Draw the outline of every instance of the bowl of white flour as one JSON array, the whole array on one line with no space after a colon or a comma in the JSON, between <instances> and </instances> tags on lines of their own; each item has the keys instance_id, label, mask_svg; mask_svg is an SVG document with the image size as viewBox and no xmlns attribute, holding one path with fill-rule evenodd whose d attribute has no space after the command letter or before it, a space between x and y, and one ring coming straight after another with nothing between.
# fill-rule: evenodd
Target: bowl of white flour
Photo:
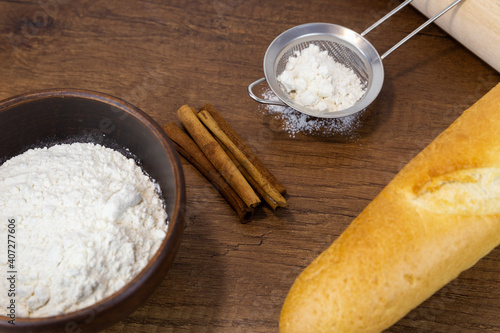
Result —
<instances>
[{"instance_id":1,"label":"bowl of white flour","mask_svg":"<svg viewBox=\"0 0 500 333\"><path fill-rule=\"evenodd\" d=\"M174 148L160 127L142 111L123 101L107 95L83 90L47 90L14 97L0 102L0 271L0 330L27 331L97 331L113 324L129 314L151 294L164 277L176 254L184 226L185 189L181 164Z\"/></svg>"}]
</instances>

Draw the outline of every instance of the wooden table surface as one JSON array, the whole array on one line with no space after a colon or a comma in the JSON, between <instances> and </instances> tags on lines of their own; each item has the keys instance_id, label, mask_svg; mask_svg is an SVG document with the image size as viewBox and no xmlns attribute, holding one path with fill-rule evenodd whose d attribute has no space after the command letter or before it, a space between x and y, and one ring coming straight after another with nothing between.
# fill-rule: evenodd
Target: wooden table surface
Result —
<instances>
[{"instance_id":1,"label":"wooden table surface","mask_svg":"<svg viewBox=\"0 0 500 333\"><path fill-rule=\"evenodd\" d=\"M110 332L277 332L281 305L296 276L333 241L408 161L420 151L475 101L500 81L498 73L433 24L384 60L386 80L378 98L357 120L357 126L348 133L296 133L294 137L284 129L282 120L248 97L247 85L263 75L262 60L267 47L278 34L295 25L311 22L331 22L362 31L400 2L392 0L313 0L308 2L295 0L260 1L253 0L171 1L145 0L57 0L25 1L3 0L0 5L0 99L35 90L50 88L83 88L110 94L135 104L161 124L176 120L175 112L183 103L199 107L208 102L214 105L288 189L289 208L275 212L265 207L259 209L250 223L241 225L234 213L214 188L187 162L183 160L187 191L187 219L182 244L174 263L157 291L130 316L105 331ZM387 332L500 332L500 252L498 248L391 327ZM382 53L423 22L425 17L409 6L369 35L369 39Z\"/></svg>"}]
</instances>

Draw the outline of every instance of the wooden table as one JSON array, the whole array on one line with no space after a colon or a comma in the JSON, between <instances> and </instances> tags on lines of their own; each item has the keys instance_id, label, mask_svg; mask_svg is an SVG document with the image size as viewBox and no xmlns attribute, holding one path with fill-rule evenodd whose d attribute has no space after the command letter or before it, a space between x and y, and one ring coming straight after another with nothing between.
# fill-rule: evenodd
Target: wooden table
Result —
<instances>
[{"instance_id":1,"label":"wooden table","mask_svg":"<svg viewBox=\"0 0 500 333\"><path fill-rule=\"evenodd\" d=\"M499 74L438 28L432 25L384 60L386 79L380 96L362 115L358 127L349 134L297 133L294 138L282 128L282 122L247 96L247 85L263 76L262 61L267 47L276 36L288 28L307 22L332 22L361 31L400 2L377 0L248 1L236 0L189 1L116 1L54 0L26 2L3 0L0 7L0 99L35 90L49 88L83 88L108 93L133 103L149 114L161 125L175 119L175 112L183 103L198 107L209 101L219 110L288 189L289 208L274 212L264 207L257 211L252 222L242 225L224 200L192 166L183 160L187 191L187 220L183 241L176 260L156 293L131 315L105 332L277 332L280 308L290 286L301 270L332 242L408 161L428 144L469 106L500 81ZM500 249L496 249L393 326L387 332L500 332ZM369 35L370 40L381 52L386 50L426 19L410 6Z\"/></svg>"}]
</instances>

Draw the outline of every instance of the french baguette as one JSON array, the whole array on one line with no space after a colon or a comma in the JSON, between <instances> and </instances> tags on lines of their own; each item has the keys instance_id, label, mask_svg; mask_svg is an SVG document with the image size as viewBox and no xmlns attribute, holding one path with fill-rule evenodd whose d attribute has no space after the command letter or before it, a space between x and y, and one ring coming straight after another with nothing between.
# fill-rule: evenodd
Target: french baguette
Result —
<instances>
[{"instance_id":1,"label":"french baguette","mask_svg":"<svg viewBox=\"0 0 500 333\"><path fill-rule=\"evenodd\" d=\"M361 213L341 235L300 274L292 286L283 305L280 318L281 333L298 332L379 332L391 326L434 293L495 248L500 242L500 83L467 110L447 129L407 164Z\"/></svg>"}]
</instances>

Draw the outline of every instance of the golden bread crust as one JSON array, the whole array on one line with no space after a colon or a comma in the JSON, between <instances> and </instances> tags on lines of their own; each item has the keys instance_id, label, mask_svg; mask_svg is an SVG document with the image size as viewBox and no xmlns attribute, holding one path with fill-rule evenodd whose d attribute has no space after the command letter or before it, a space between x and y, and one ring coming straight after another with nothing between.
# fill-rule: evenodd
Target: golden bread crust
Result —
<instances>
[{"instance_id":1,"label":"golden bread crust","mask_svg":"<svg viewBox=\"0 0 500 333\"><path fill-rule=\"evenodd\" d=\"M351 224L337 240L302 272L293 285L283 305L280 320L280 332L379 332L389 327L462 272L472 266L500 243L500 83L466 111L447 129L405 166Z\"/></svg>"}]
</instances>

